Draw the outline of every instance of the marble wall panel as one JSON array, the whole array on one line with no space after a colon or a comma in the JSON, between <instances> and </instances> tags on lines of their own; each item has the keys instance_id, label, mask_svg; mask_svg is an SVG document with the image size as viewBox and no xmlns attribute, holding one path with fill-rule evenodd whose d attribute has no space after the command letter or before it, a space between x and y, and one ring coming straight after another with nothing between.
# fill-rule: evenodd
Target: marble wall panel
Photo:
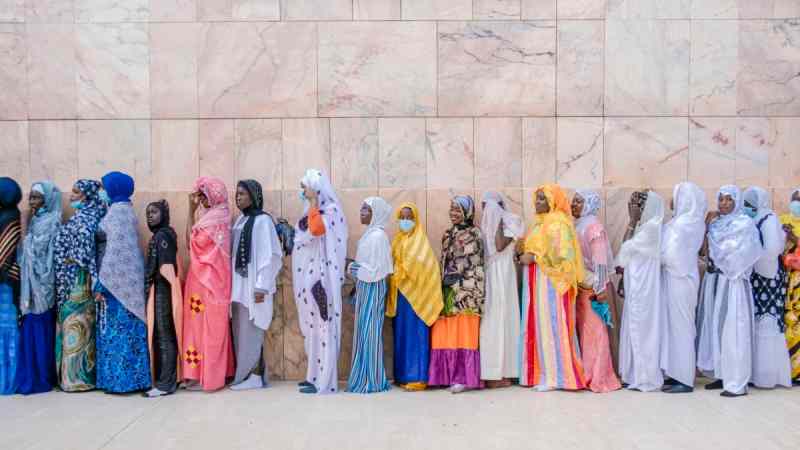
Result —
<instances>
[{"instance_id":1,"label":"marble wall panel","mask_svg":"<svg viewBox=\"0 0 800 450\"><path fill-rule=\"evenodd\" d=\"M283 183L282 174L283 170L282 157L282 121L278 119L238 119L235 124L236 180L254 179L260 182L265 190L277 190L279 193Z\"/></svg>"},{"instance_id":2,"label":"marble wall panel","mask_svg":"<svg viewBox=\"0 0 800 450\"><path fill-rule=\"evenodd\" d=\"M232 0L232 10L231 15L234 20L251 20L255 21L280 20L281 17L279 0Z\"/></svg>"},{"instance_id":3,"label":"marble wall panel","mask_svg":"<svg viewBox=\"0 0 800 450\"><path fill-rule=\"evenodd\" d=\"M322 170L330 176L331 161L330 140L330 121L326 119L284 119L283 124L283 145L282 149L283 173L283 189L295 193L299 188L300 181L307 169L312 168Z\"/></svg>"},{"instance_id":4,"label":"marble wall panel","mask_svg":"<svg viewBox=\"0 0 800 450\"><path fill-rule=\"evenodd\" d=\"M3 88L0 92L0 120L23 120L28 118L28 104L26 80L26 69L28 46L24 24L11 24L1 23L0 28L0 84Z\"/></svg>"},{"instance_id":5,"label":"marble wall panel","mask_svg":"<svg viewBox=\"0 0 800 450\"><path fill-rule=\"evenodd\" d=\"M31 172L30 161L30 153L21 149L29 149L29 133L27 121L0 121L0 172L6 176L12 176L23 189L26 193L30 185Z\"/></svg>"},{"instance_id":6,"label":"marble wall panel","mask_svg":"<svg viewBox=\"0 0 800 450\"><path fill-rule=\"evenodd\" d=\"M198 9L197 0L157 0L150 3L150 18L151 22L191 22L196 20Z\"/></svg>"},{"instance_id":7,"label":"marble wall panel","mask_svg":"<svg viewBox=\"0 0 800 450\"><path fill-rule=\"evenodd\" d=\"M738 0L739 19L787 19L800 17L800 4L794 0Z\"/></svg>"},{"instance_id":8,"label":"marble wall panel","mask_svg":"<svg viewBox=\"0 0 800 450\"><path fill-rule=\"evenodd\" d=\"M604 73L604 43L605 25L603 21L591 20L579 20L567 21L558 21L558 54L557 77L557 110L559 115L603 115L604 81L600 74Z\"/></svg>"},{"instance_id":9,"label":"marble wall panel","mask_svg":"<svg viewBox=\"0 0 800 450\"><path fill-rule=\"evenodd\" d=\"M200 174L211 174L222 179L229 191L234 191L236 187L235 172L236 160L234 121L229 119L219 120L205 119L199 121L198 126L198 158L199 170Z\"/></svg>"},{"instance_id":10,"label":"marble wall panel","mask_svg":"<svg viewBox=\"0 0 800 450\"><path fill-rule=\"evenodd\" d=\"M197 23L162 23L150 25L150 97L152 118L169 118L196 117L198 110L198 54L201 25Z\"/></svg>"},{"instance_id":11,"label":"marble wall panel","mask_svg":"<svg viewBox=\"0 0 800 450\"><path fill-rule=\"evenodd\" d=\"M27 91L29 107L28 109L29 117L33 119L74 119L77 115L77 82L75 74L77 68L75 26L71 24L26 24L28 44L27 65Z\"/></svg>"},{"instance_id":12,"label":"marble wall panel","mask_svg":"<svg viewBox=\"0 0 800 450\"><path fill-rule=\"evenodd\" d=\"M378 184L378 121L374 118L338 118L331 121L332 180L336 188L376 188Z\"/></svg>"},{"instance_id":13,"label":"marble wall panel","mask_svg":"<svg viewBox=\"0 0 800 450\"><path fill-rule=\"evenodd\" d=\"M557 135L556 118L523 118L523 186L529 188L556 181Z\"/></svg>"},{"instance_id":14,"label":"marble wall panel","mask_svg":"<svg viewBox=\"0 0 800 450\"><path fill-rule=\"evenodd\" d=\"M557 3L557 13L558 19L601 19L605 18L607 2L609 0L559 0Z\"/></svg>"},{"instance_id":15,"label":"marble wall panel","mask_svg":"<svg viewBox=\"0 0 800 450\"><path fill-rule=\"evenodd\" d=\"M671 0L667 1L659 0L608 0L607 7L607 17L610 19L688 19L691 14L692 0Z\"/></svg>"},{"instance_id":16,"label":"marble wall panel","mask_svg":"<svg viewBox=\"0 0 800 450\"><path fill-rule=\"evenodd\" d=\"M557 0L521 0L521 15L523 20L546 19L555 19L557 14Z\"/></svg>"},{"instance_id":17,"label":"marble wall panel","mask_svg":"<svg viewBox=\"0 0 800 450\"><path fill-rule=\"evenodd\" d=\"M153 165L156 182L159 191L181 191L188 192L192 190L195 181L199 174L199 157L198 152L199 126L197 120L153 120L152 125L152 145Z\"/></svg>"},{"instance_id":18,"label":"marble wall panel","mask_svg":"<svg viewBox=\"0 0 800 450\"><path fill-rule=\"evenodd\" d=\"M800 186L800 149L797 144L800 140L800 118L793 117L773 118L769 119L774 138L769 154L769 185L776 188L783 187L795 188Z\"/></svg>"},{"instance_id":19,"label":"marble wall panel","mask_svg":"<svg viewBox=\"0 0 800 450\"><path fill-rule=\"evenodd\" d=\"M24 3L25 8L24 15L26 23L73 23L75 19L74 10L74 0L14 0L19 3Z\"/></svg>"},{"instance_id":20,"label":"marble wall panel","mask_svg":"<svg viewBox=\"0 0 800 450\"><path fill-rule=\"evenodd\" d=\"M426 120L418 118L382 118L378 120L379 138L379 186L389 188L426 188Z\"/></svg>"},{"instance_id":21,"label":"marble wall panel","mask_svg":"<svg viewBox=\"0 0 800 450\"><path fill-rule=\"evenodd\" d=\"M282 15L285 20L320 20L324 21L333 20L352 20L353 16L353 4L352 0L280 0L281 3Z\"/></svg>"},{"instance_id":22,"label":"marble wall panel","mask_svg":"<svg viewBox=\"0 0 800 450\"><path fill-rule=\"evenodd\" d=\"M522 120L518 118L480 118L475 121L476 126L475 161L475 187L479 189L500 188L518 188L522 186Z\"/></svg>"},{"instance_id":23,"label":"marble wall panel","mask_svg":"<svg viewBox=\"0 0 800 450\"><path fill-rule=\"evenodd\" d=\"M223 21L231 19L232 11L232 0L196 0L197 17L198 21Z\"/></svg>"},{"instance_id":24,"label":"marble wall panel","mask_svg":"<svg viewBox=\"0 0 800 450\"><path fill-rule=\"evenodd\" d=\"M703 188L712 189L735 182L737 118L694 117L689 119L689 179Z\"/></svg>"},{"instance_id":25,"label":"marble wall panel","mask_svg":"<svg viewBox=\"0 0 800 450\"><path fill-rule=\"evenodd\" d=\"M557 164L557 181L563 188L601 188L603 183L603 140L603 118L586 117L576 118L560 117L557 123L558 131Z\"/></svg>"},{"instance_id":26,"label":"marble wall panel","mask_svg":"<svg viewBox=\"0 0 800 450\"><path fill-rule=\"evenodd\" d=\"M738 19L739 11L737 4L739 0L693 0L691 15L693 19Z\"/></svg>"},{"instance_id":27,"label":"marble wall panel","mask_svg":"<svg viewBox=\"0 0 800 450\"><path fill-rule=\"evenodd\" d=\"M694 115L735 115L737 111L737 80L739 45L739 22L731 20L694 20L691 24L691 69L690 92L690 113Z\"/></svg>"},{"instance_id":28,"label":"marble wall panel","mask_svg":"<svg viewBox=\"0 0 800 450\"><path fill-rule=\"evenodd\" d=\"M79 23L129 22L141 22L149 20L150 10L150 0L74 0L75 21Z\"/></svg>"},{"instance_id":29,"label":"marble wall panel","mask_svg":"<svg viewBox=\"0 0 800 450\"><path fill-rule=\"evenodd\" d=\"M152 191L155 185L154 180L153 160L151 152L151 134L150 123L145 120L82 120L78 122L77 146L78 152L78 173L81 178L99 179L108 172L116 170L124 172L132 176L136 182L136 189L142 191Z\"/></svg>"},{"instance_id":30,"label":"marble wall panel","mask_svg":"<svg viewBox=\"0 0 800 450\"><path fill-rule=\"evenodd\" d=\"M78 177L78 160L75 156L77 152L77 122L70 120L58 120L56 121L30 121L28 128L30 147L30 174L32 180L51 180L63 190L67 191ZM19 155L24 155L25 151L18 150Z\"/></svg>"},{"instance_id":31,"label":"marble wall panel","mask_svg":"<svg viewBox=\"0 0 800 450\"><path fill-rule=\"evenodd\" d=\"M468 20L472 19L473 0L404 0L401 2L402 8L402 18L405 20Z\"/></svg>"},{"instance_id":32,"label":"marble wall panel","mask_svg":"<svg viewBox=\"0 0 800 450\"><path fill-rule=\"evenodd\" d=\"M353 0L353 15L355 20L399 20L401 17L401 0Z\"/></svg>"},{"instance_id":33,"label":"marble wall panel","mask_svg":"<svg viewBox=\"0 0 800 450\"><path fill-rule=\"evenodd\" d=\"M473 0L473 20L519 20L521 17L521 0Z\"/></svg>"},{"instance_id":34,"label":"marble wall panel","mask_svg":"<svg viewBox=\"0 0 800 450\"><path fill-rule=\"evenodd\" d=\"M0 22L20 23L25 21L25 0L4 0L0 5Z\"/></svg>"},{"instance_id":35,"label":"marble wall panel","mask_svg":"<svg viewBox=\"0 0 800 450\"><path fill-rule=\"evenodd\" d=\"M473 119L447 118L441 119L428 119L426 126L427 181L429 189L471 189L474 184L474 163L475 159L474 132Z\"/></svg>"}]
</instances>

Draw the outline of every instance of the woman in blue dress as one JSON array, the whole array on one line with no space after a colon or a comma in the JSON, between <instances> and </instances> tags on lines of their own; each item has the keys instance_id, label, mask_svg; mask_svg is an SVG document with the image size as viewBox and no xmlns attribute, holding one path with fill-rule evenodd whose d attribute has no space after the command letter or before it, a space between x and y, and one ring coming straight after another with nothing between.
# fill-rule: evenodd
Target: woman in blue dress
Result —
<instances>
[{"instance_id":1,"label":"woman in blue dress","mask_svg":"<svg viewBox=\"0 0 800 450\"><path fill-rule=\"evenodd\" d=\"M15 375L17 366L19 335L17 320L18 312L16 305L18 297L20 273L17 261L17 248L21 235L20 213L18 206L22 196L20 187L13 179L6 177L0 177L0 395L14 394Z\"/></svg>"}]
</instances>

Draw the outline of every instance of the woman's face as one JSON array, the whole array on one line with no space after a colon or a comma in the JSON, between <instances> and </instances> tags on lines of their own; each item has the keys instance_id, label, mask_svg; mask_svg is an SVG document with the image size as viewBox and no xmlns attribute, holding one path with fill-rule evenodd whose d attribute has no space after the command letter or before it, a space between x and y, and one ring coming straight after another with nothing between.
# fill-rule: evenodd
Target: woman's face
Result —
<instances>
[{"instance_id":1,"label":"woman's face","mask_svg":"<svg viewBox=\"0 0 800 450\"><path fill-rule=\"evenodd\" d=\"M460 206L457 202L453 201L450 206L449 215L451 221L453 225L458 225L464 222L465 218L464 214Z\"/></svg>"},{"instance_id":2,"label":"woman's face","mask_svg":"<svg viewBox=\"0 0 800 450\"><path fill-rule=\"evenodd\" d=\"M414 217L413 212L410 208L406 207L400 211L399 219L402 220L414 220Z\"/></svg>"},{"instance_id":3,"label":"woman's face","mask_svg":"<svg viewBox=\"0 0 800 450\"><path fill-rule=\"evenodd\" d=\"M72 190L69 197L70 202L83 201L86 197L84 193L79 190L77 186L73 186Z\"/></svg>"},{"instance_id":4,"label":"woman's face","mask_svg":"<svg viewBox=\"0 0 800 450\"><path fill-rule=\"evenodd\" d=\"M550 212L550 207L547 201L547 198L542 190L537 190L535 200L535 209L537 214L542 214Z\"/></svg>"},{"instance_id":5,"label":"woman's face","mask_svg":"<svg viewBox=\"0 0 800 450\"><path fill-rule=\"evenodd\" d=\"M571 211L574 218L580 218L584 207L585 201L583 197L576 193L572 200L571 207Z\"/></svg>"},{"instance_id":6,"label":"woman's face","mask_svg":"<svg viewBox=\"0 0 800 450\"><path fill-rule=\"evenodd\" d=\"M29 195L28 200L29 206L33 212L35 212L44 206L44 196L40 192L36 191L31 191Z\"/></svg>"},{"instance_id":7,"label":"woman's face","mask_svg":"<svg viewBox=\"0 0 800 450\"><path fill-rule=\"evenodd\" d=\"M162 217L161 210L157 207L153 205L149 205L146 210L146 216L148 225L152 227L159 225L161 223Z\"/></svg>"},{"instance_id":8,"label":"woman's face","mask_svg":"<svg viewBox=\"0 0 800 450\"><path fill-rule=\"evenodd\" d=\"M360 209L360 218L361 224L365 225L369 225L372 220L372 210L368 204L363 203Z\"/></svg>"},{"instance_id":9,"label":"woman's face","mask_svg":"<svg viewBox=\"0 0 800 450\"><path fill-rule=\"evenodd\" d=\"M252 206L253 203L249 191L242 186L238 185L236 193L236 202L237 208L243 211L244 210Z\"/></svg>"},{"instance_id":10,"label":"woman's face","mask_svg":"<svg viewBox=\"0 0 800 450\"><path fill-rule=\"evenodd\" d=\"M719 197L718 202L718 209L720 214L725 215L732 213L736 206L735 201L731 195L724 194Z\"/></svg>"}]
</instances>

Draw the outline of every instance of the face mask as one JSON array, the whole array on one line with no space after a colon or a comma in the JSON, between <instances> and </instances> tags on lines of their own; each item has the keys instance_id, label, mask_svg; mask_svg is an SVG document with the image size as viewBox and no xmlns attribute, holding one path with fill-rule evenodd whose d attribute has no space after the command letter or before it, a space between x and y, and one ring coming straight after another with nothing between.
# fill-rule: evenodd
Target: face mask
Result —
<instances>
[{"instance_id":1,"label":"face mask","mask_svg":"<svg viewBox=\"0 0 800 450\"><path fill-rule=\"evenodd\" d=\"M110 204L111 200L106 190L102 189L98 191L98 195L101 200L102 201L106 204Z\"/></svg>"},{"instance_id":2,"label":"face mask","mask_svg":"<svg viewBox=\"0 0 800 450\"><path fill-rule=\"evenodd\" d=\"M790 202L789 208L793 216L798 217L800 217L800 201L795 200Z\"/></svg>"},{"instance_id":3,"label":"face mask","mask_svg":"<svg viewBox=\"0 0 800 450\"><path fill-rule=\"evenodd\" d=\"M415 224L414 220L402 219L400 220L399 221L399 227L401 231L405 232L409 232L414 228Z\"/></svg>"},{"instance_id":4,"label":"face mask","mask_svg":"<svg viewBox=\"0 0 800 450\"><path fill-rule=\"evenodd\" d=\"M70 205L73 209L78 210L82 209L83 207L84 206L82 201L72 201L70 204Z\"/></svg>"},{"instance_id":5,"label":"face mask","mask_svg":"<svg viewBox=\"0 0 800 450\"><path fill-rule=\"evenodd\" d=\"M754 218L757 216L757 211L756 209L751 207L745 206L743 209L744 213L749 216L749 217Z\"/></svg>"}]
</instances>

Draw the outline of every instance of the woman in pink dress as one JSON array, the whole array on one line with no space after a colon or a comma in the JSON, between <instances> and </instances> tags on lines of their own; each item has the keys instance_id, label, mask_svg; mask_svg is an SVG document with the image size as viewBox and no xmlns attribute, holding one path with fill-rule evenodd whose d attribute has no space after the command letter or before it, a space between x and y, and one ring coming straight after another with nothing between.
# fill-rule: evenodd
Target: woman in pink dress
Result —
<instances>
[{"instance_id":1,"label":"woman in pink dress","mask_svg":"<svg viewBox=\"0 0 800 450\"><path fill-rule=\"evenodd\" d=\"M182 372L188 388L194 390L215 391L225 386L226 378L234 375L234 361L229 324L229 311L231 299L231 273L230 260L231 238L231 218L226 187L223 181L214 177L201 177L195 182L194 191L190 196L189 225L190 229L189 238L190 263L184 291L183 321Z\"/></svg>"}]
</instances>

